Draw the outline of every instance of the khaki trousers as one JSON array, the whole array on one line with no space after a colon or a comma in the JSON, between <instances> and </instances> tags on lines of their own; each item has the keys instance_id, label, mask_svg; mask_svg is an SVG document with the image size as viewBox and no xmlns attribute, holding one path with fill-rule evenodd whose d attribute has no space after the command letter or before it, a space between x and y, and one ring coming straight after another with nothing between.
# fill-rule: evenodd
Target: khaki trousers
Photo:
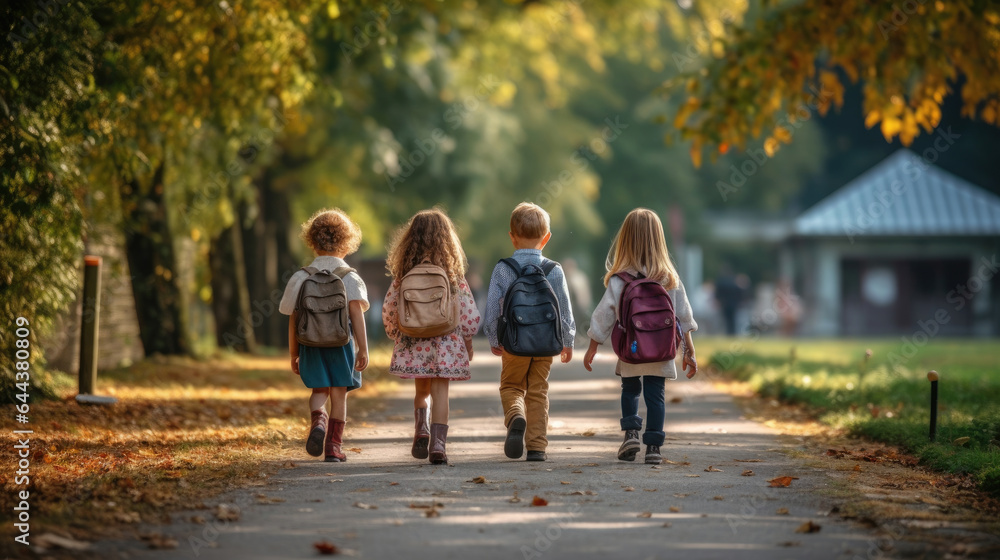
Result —
<instances>
[{"instance_id":1,"label":"khaki trousers","mask_svg":"<svg viewBox=\"0 0 1000 560\"><path fill-rule=\"evenodd\" d=\"M529 357L517 356L504 352L502 359L500 394L505 416L505 426L508 426L514 417L523 416L526 420L525 445L528 451L545 451L547 447L548 401L548 377L553 357Z\"/></svg>"}]
</instances>

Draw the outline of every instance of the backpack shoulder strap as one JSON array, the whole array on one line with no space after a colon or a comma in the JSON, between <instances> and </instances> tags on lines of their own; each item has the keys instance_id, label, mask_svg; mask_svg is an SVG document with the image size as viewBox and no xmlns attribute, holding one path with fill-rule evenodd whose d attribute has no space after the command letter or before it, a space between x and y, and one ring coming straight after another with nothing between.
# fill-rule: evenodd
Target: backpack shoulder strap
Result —
<instances>
[{"instance_id":1,"label":"backpack shoulder strap","mask_svg":"<svg viewBox=\"0 0 1000 560\"><path fill-rule=\"evenodd\" d=\"M511 258L506 258L499 261L505 264L509 267L514 271L516 275L520 276L522 270L519 264L515 259Z\"/></svg>"},{"instance_id":2,"label":"backpack shoulder strap","mask_svg":"<svg viewBox=\"0 0 1000 560\"><path fill-rule=\"evenodd\" d=\"M348 266L344 266L336 269L331 272L342 279L350 273L356 271L355 269Z\"/></svg>"},{"instance_id":3,"label":"backpack shoulder strap","mask_svg":"<svg viewBox=\"0 0 1000 560\"><path fill-rule=\"evenodd\" d=\"M545 276L549 275L559 263L555 261L551 260L547 260L542 264L541 268Z\"/></svg>"},{"instance_id":4,"label":"backpack shoulder strap","mask_svg":"<svg viewBox=\"0 0 1000 560\"><path fill-rule=\"evenodd\" d=\"M620 272L614 275L623 280L627 284L632 282L636 280L637 278L631 274L627 272Z\"/></svg>"},{"instance_id":5,"label":"backpack shoulder strap","mask_svg":"<svg viewBox=\"0 0 1000 560\"><path fill-rule=\"evenodd\" d=\"M315 267L311 266L307 267L302 267L301 270L305 271L309 276L316 274L320 270Z\"/></svg>"}]
</instances>

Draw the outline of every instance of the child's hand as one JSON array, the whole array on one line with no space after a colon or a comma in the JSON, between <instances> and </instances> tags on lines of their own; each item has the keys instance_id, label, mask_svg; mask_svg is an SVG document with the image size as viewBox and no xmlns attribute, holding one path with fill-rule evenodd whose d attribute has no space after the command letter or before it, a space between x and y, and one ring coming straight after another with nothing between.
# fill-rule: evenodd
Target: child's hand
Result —
<instances>
[{"instance_id":1,"label":"child's hand","mask_svg":"<svg viewBox=\"0 0 1000 560\"><path fill-rule=\"evenodd\" d=\"M292 356L291 359L291 368L294 374L299 375L300 375L299 366L299 356Z\"/></svg>"},{"instance_id":2,"label":"child's hand","mask_svg":"<svg viewBox=\"0 0 1000 560\"><path fill-rule=\"evenodd\" d=\"M502 356L503 354L503 348L501 347L491 347L491 353L497 356Z\"/></svg>"},{"instance_id":3,"label":"child's hand","mask_svg":"<svg viewBox=\"0 0 1000 560\"><path fill-rule=\"evenodd\" d=\"M568 363L571 361L573 353L573 348L568 347L564 347L560 355L562 363Z\"/></svg>"},{"instance_id":4,"label":"child's hand","mask_svg":"<svg viewBox=\"0 0 1000 560\"><path fill-rule=\"evenodd\" d=\"M682 365L682 369L689 371L686 375L689 379L694 377L698 371L698 366L694 352L693 351L685 351L683 356Z\"/></svg>"},{"instance_id":5,"label":"child's hand","mask_svg":"<svg viewBox=\"0 0 1000 560\"><path fill-rule=\"evenodd\" d=\"M470 363L473 358L473 353L474 355L472 340L471 338L467 339L464 339L466 350L467 348L468 356L470 361Z\"/></svg>"},{"instance_id":6,"label":"child's hand","mask_svg":"<svg viewBox=\"0 0 1000 560\"><path fill-rule=\"evenodd\" d=\"M356 371L363 371L368 367L369 358L367 349L360 349L357 353L354 367Z\"/></svg>"},{"instance_id":7,"label":"child's hand","mask_svg":"<svg viewBox=\"0 0 1000 560\"><path fill-rule=\"evenodd\" d=\"M596 356L597 350L599 345L595 340L591 340L589 347L585 355L583 360L584 366L587 371L592 371L592 363Z\"/></svg>"}]
</instances>

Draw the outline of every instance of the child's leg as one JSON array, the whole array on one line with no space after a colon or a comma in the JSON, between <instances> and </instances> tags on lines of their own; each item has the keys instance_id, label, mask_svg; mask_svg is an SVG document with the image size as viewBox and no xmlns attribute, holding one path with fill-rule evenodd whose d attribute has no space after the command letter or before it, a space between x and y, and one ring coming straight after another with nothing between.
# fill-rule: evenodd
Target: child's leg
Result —
<instances>
[{"instance_id":1,"label":"child's leg","mask_svg":"<svg viewBox=\"0 0 1000 560\"><path fill-rule=\"evenodd\" d=\"M525 445L528 451L545 451L547 447L547 431L549 404L548 399L548 377L553 357L532 358L527 378L526 405L526 417L527 423L525 435Z\"/></svg>"},{"instance_id":2,"label":"child's leg","mask_svg":"<svg viewBox=\"0 0 1000 560\"><path fill-rule=\"evenodd\" d=\"M327 401L330 395L330 388L314 388L310 397L309 402L310 411L325 410Z\"/></svg>"},{"instance_id":3,"label":"child's leg","mask_svg":"<svg viewBox=\"0 0 1000 560\"><path fill-rule=\"evenodd\" d=\"M622 417L620 421L620 426L623 431L630 430L642 430L642 418L638 415L639 397L642 390L642 383L640 377L622 377L621 382L622 389L621 402Z\"/></svg>"},{"instance_id":4,"label":"child's leg","mask_svg":"<svg viewBox=\"0 0 1000 560\"><path fill-rule=\"evenodd\" d=\"M415 386L414 409L424 409L428 408L428 399L431 395L431 385L432 379L415 379Z\"/></svg>"},{"instance_id":5,"label":"child's leg","mask_svg":"<svg viewBox=\"0 0 1000 560\"><path fill-rule=\"evenodd\" d=\"M449 420L449 379L430 379L431 409L431 422L435 424L448 424Z\"/></svg>"},{"instance_id":6,"label":"child's leg","mask_svg":"<svg viewBox=\"0 0 1000 560\"><path fill-rule=\"evenodd\" d=\"M647 412L646 430L643 435L642 440L645 445L662 446L666 435L663 430L665 417L665 378L656 376L642 376L642 383L643 387L642 391L646 406Z\"/></svg>"},{"instance_id":7,"label":"child's leg","mask_svg":"<svg viewBox=\"0 0 1000 560\"><path fill-rule=\"evenodd\" d=\"M517 417L525 417L525 394L527 387L527 377L531 361L530 357L516 356L505 352L502 356L502 365L500 389L501 401L505 416L504 421L505 427L509 426L512 420Z\"/></svg>"},{"instance_id":8,"label":"child's leg","mask_svg":"<svg viewBox=\"0 0 1000 560\"><path fill-rule=\"evenodd\" d=\"M346 409L347 387L330 387L330 396L332 404L331 411L331 418L342 421L346 421Z\"/></svg>"}]
</instances>

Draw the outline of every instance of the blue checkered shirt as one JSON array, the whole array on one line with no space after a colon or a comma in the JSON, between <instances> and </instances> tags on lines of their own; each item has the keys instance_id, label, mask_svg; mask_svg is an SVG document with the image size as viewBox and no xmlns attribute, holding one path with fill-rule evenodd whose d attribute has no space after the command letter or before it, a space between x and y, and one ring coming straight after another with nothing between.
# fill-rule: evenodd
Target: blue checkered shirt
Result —
<instances>
[{"instance_id":1,"label":"blue checkered shirt","mask_svg":"<svg viewBox=\"0 0 1000 560\"><path fill-rule=\"evenodd\" d=\"M500 347L497 331L498 321L501 314L503 297L518 276L511 267L503 263L498 263L493 270L490 282L485 311L484 330L492 348ZM568 288L563 269L557 263L547 277L559 302L563 341L563 348L573 348L576 332L576 328L568 293ZM542 265L543 261L542 251L538 249L517 249L512 256L522 267L528 264Z\"/></svg>"}]
</instances>

